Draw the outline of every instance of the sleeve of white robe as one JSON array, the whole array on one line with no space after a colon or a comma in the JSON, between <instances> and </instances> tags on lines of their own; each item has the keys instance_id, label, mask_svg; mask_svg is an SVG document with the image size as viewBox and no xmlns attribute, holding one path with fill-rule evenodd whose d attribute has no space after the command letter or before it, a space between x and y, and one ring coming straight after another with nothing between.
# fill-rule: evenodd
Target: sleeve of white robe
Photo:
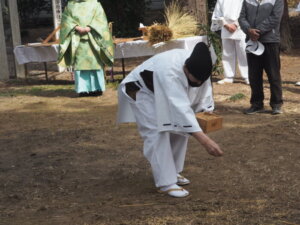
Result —
<instances>
[{"instance_id":1,"label":"sleeve of white robe","mask_svg":"<svg viewBox=\"0 0 300 225\"><path fill-rule=\"evenodd\" d=\"M224 16L221 8L220 1L218 0L215 6L212 16L211 31L215 32L216 31L221 30L223 25L224 25Z\"/></svg>"},{"instance_id":2,"label":"sleeve of white robe","mask_svg":"<svg viewBox=\"0 0 300 225\"><path fill-rule=\"evenodd\" d=\"M188 93L187 82L185 75L183 73L183 69L175 66L175 62L171 68L166 68L162 69L158 72L154 72L154 78L155 98L157 115L158 129L161 131L170 131L187 133L191 133L195 132L202 131L196 119L195 114L192 108Z\"/></svg>"},{"instance_id":3,"label":"sleeve of white robe","mask_svg":"<svg viewBox=\"0 0 300 225\"><path fill-rule=\"evenodd\" d=\"M213 97L211 80L209 79L208 79L201 85L201 89L199 90L195 89L197 88L192 88L192 90L190 90L190 99L192 99L192 107L195 112L212 112L214 109L214 101Z\"/></svg>"}]
</instances>

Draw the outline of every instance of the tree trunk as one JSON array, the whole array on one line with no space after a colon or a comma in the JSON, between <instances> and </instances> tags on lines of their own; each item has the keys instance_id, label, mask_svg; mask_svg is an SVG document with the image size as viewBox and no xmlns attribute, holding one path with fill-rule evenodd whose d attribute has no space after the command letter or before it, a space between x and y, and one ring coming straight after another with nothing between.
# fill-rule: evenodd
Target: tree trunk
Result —
<instances>
[{"instance_id":1,"label":"tree trunk","mask_svg":"<svg viewBox=\"0 0 300 225\"><path fill-rule=\"evenodd\" d=\"M186 11L191 13L191 14L195 15L201 25L206 25L208 24L208 20L207 11L208 13L207 1L205 0L178 0L183 6L183 7ZM166 5L167 4L175 0L165 0Z\"/></svg>"},{"instance_id":2,"label":"tree trunk","mask_svg":"<svg viewBox=\"0 0 300 225\"><path fill-rule=\"evenodd\" d=\"M3 23L2 8L2 4L1 0L0 1L0 69L1 67L0 74L0 80L4 80L5 81L9 79L9 73L7 57L6 45L5 38L4 28Z\"/></svg>"},{"instance_id":3,"label":"tree trunk","mask_svg":"<svg viewBox=\"0 0 300 225\"><path fill-rule=\"evenodd\" d=\"M287 0L284 0L284 11L281 23L280 31L281 35L281 50L287 52L291 50L292 46L292 40L290 28L289 24L289 20L288 5Z\"/></svg>"},{"instance_id":4,"label":"tree trunk","mask_svg":"<svg viewBox=\"0 0 300 225\"><path fill-rule=\"evenodd\" d=\"M188 9L191 13L195 15L198 20L200 24L205 25L209 24L208 23L207 10L207 1L205 0L187 0L188 4Z\"/></svg>"},{"instance_id":5,"label":"tree trunk","mask_svg":"<svg viewBox=\"0 0 300 225\"><path fill-rule=\"evenodd\" d=\"M19 45L21 45L21 39L20 26L18 13L18 9L17 0L12 0L8 1L9 10L10 20L12 35L13 48L14 48ZM25 78L25 69L24 65L19 65L15 58L14 62L15 64L15 72L16 77L21 78Z\"/></svg>"}]
</instances>

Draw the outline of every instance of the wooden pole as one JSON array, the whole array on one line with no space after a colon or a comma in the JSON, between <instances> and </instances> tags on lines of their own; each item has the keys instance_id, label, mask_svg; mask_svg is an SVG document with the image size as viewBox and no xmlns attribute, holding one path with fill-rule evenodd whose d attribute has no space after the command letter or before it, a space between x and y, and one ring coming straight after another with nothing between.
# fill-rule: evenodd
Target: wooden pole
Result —
<instances>
[{"instance_id":1,"label":"wooden pole","mask_svg":"<svg viewBox=\"0 0 300 225\"><path fill-rule=\"evenodd\" d=\"M17 0L9 0L8 3L9 8L10 20L12 34L13 50L16 46L21 45L21 42L20 27L18 13ZM15 59L15 62L16 76L21 78L25 78L25 70L24 65L19 65Z\"/></svg>"},{"instance_id":2,"label":"wooden pole","mask_svg":"<svg viewBox=\"0 0 300 225\"><path fill-rule=\"evenodd\" d=\"M55 27L55 30L49 35L48 36L42 43L42 44L46 44L50 42L59 43L57 38L56 37L57 34L61 27L59 25L56 29Z\"/></svg>"},{"instance_id":3,"label":"wooden pole","mask_svg":"<svg viewBox=\"0 0 300 225\"><path fill-rule=\"evenodd\" d=\"M55 37L57 43L59 39L59 32L61 20L62 14L62 7L61 0L52 0L53 19L54 23L54 31L58 31L56 32L55 33ZM64 70L64 68L58 65L57 64L57 69L59 72L63 72Z\"/></svg>"},{"instance_id":4,"label":"wooden pole","mask_svg":"<svg viewBox=\"0 0 300 225\"><path fill-rule=\"evenodd\" d=\"M180 0L180 3L184 5L185 10L189 12L195 16L200 24L204 25L208 25L208 13L207 0ZM167 3L171 1L169 0L165 2Z\"/></svg>"},{"instance_id":5,"label":"wooden pole","mask_svg":"<svg viewBox=\"0 0 300 225\"><path fill-rule=\"evenodd\" d=\"M290 26L289 21L288 0L284 0L284 10L281 22L280 29L280 34L281 38L280 43L280 47L282 51L289 52L292 48L293 42L292 44L292 39Z\"/></svg>"},{"instance_id":6,"label":"wooden pole","mask_svg":"<svg viewBox=\"0 0 300 225\"><path fill-rule=\"evenodd\" d=\"M207 1L205 0L188 0L189 5L189 9L196 17L197 18L199 23L203 25L207 25L208 24L208 20L207 11L208 13L207 5Z\"/></svg>"},{"instance_id":7,"label":"wooden pole","mask_svg":"<svg viewBox=\"0 0 300 225\"><path fill-rule=\"evenodd\" d=\"M3 23L2 8L2 4L1 0L0 1L0 80L8 80L9 78L9 73L7 57L6 47L4 29Z\"/></svg>"},{"instance_id":8,"label":"wooden pole","mask_svg":"<svg viewBox=\"0 0 300 225\"><path fill-rule=\"evenodd\" d=\"M54 23L54 29L57 29L60 25L61 20L62 12L61 0L52 0L53 19ZM56 39L60 38L59 37L59 33L58 31L55 35Z\"/></svg>"}]
</instances>

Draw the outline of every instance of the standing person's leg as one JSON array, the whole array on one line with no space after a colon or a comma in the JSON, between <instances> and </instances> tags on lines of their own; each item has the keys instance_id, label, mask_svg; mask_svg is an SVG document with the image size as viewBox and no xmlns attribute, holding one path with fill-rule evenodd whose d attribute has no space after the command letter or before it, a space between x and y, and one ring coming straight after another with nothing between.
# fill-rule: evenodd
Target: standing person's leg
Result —
<instances>
[{"instance_id":1,"label":"standing person's leg","mask_svg":"<svg viewBox=\"0 0 300 225\"><path fill-rule=\"evenodd\" d=\"M143 153L146 158L150 162L156 187L160 187L160 192L167 193L171 196L176 197L183 197L188 196L189 192L182 188L176 185L177 181L177 172L171 145L170 134L169 132L159 132L157 129L156 112L154 96L150 91L145 91L145 89L142 89L136 93L136 101L131 101L132 109L134 113L139 132L144 141Z\"/></svg>"},{"instance_id":2,"label":"standing person's leg","mask_svg":"<svg viewBox=\"0 0 300 225\"><path fill-rule=\"evenodd\" d=\"M187 149L187 145L189 137L177 134L171 134L173 133L170 134L171 146L172 150L175 164L177 175L177 184L180 185L186 185L190 183L190 181L179 173L183 172L185 159Z\"/></svg>"},{"instance_id":3,"label":"standing person's leg","mask_svg":"<svg viewBox=\"0 0 300 225\"><path fill-rule=\"evenodd\" d=\"M176 175L176 169L172 153L170 141L170 134L167 132L158 132L157 128L156 117L156 112L154 96L152 93L147 93L142 89L136 93L136 101L132 103L132 107L136 120L139 132L141 136L144 141L144 145L143 150L144 155L150 163L152 168L154 178L156 187L164 186L176 183L177 180Z\"/></svg>"},{"instance_id":4,"label":"standing person's leg","mask_svg":"<svg viewBox=\"0 0 300 225\"><path fill-rule=\"evenodd\" d=\"M263 44L265 45L264 60L265 70L267 74L268 80L270 84L270 89L271 93L270 104L273 110L272 114L277 114L282 113L281 109L282 103L283 105L282 92L282 86L280 70L281 65L280 62L280 48L279 43L266 43L268 44Z\"/></svg>"},{"instance_id":5,"label":"standing person's leg","mask_svg":"<svg viewBox=\"0 0 300 225\"><path fill-rule=\"evenodd\" d=\"M90 85L91 89L90 94L93 96L100 96L104 92L106 88L105 84L104 71L105 70L101 69L99 70L91 70L90 79Z\"/></svg>"},{"instance_id":6,"label":"standing person's leg","mask_svg":"<svg viewBox=\"0 0 300 225\"><path fill-rule=\"evenodd\" d=\"M172 151L176 169L176 172L179 173L183 171L186 153L188 141L189 137L177 134L170 134L170 138Z\"/></svg>"},{"instance_id":7,"label":"standing person's leg","mask_svg":"<svg viewBox=\"0 0 300 225\"><path fill-rule=\"evenodd\" d=\"M224 72L224 79L217 82L218 84L233 83L233 79L235 75L236 71L236 56L235 45L234 40L228 39L222 39L222 61Z\"/></svg>"},{"instance_id":8,"label":"standing person's leg","mask_svg":"<svg viewBox=\"0 0 300 225\"><path fill-rule=\"evenodd\" d=\"M101 69L99 70L84 70L78 71L80 70L75 71L75 88L77 93L79 93L79 96L98 96L102 95L102 92L105 91L105 84L103 70Z\"/></svg>"},{"instance_id":9,"label":"standing person's leg","mask_svg":"<svg viewBox=\"0 0 300 225\"><path fill-rule=\"evenodd\" d=\"M245 81L246 84L249 84L248 73L248 66L246 54L245 47L246 49L246 44L245 40L235 40L236 51L237 57L238 65L240 72L241 76Z\"/></svg>"},{"instance_id":10,"label":"standing person's leg","mask_svg":"<svg viewBox=\"0 0 300 225\"><path fill-rule=\"evenodd\" d=\"M255 113L260 112L263 110L263 102L264 98L263 85L263 60L262 56L257 56L251 53L247 53L248 70L250 86L251 88L251 97L250 101L251 107L245 111L245 114L251 114Z\"/></svg>"},{"instance_id":11,"label":"standing person's leg","mask_svg":"<svg viewBox=\"0 0 300 225\"><path fill-rule=\"evenodd\" d=\"M89 76L90 74L83 70L84 71L79 70L75 70L74 72L75 84L75 90L79 95L79 97L85 97L89 95L90 88L89 83L90 78Z\"/></svg>"}]
</instances>

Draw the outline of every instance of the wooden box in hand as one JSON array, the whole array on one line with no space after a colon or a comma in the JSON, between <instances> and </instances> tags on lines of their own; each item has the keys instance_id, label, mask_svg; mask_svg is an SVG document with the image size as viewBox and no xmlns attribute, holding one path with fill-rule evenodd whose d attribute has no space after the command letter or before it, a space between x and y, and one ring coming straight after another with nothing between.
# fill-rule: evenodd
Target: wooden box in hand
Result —
<instances>
[{"instance_id":1,"label":"wooden box in hand","mask_svg":"<svg viewBox=\"0 0 300 225\"><path fill-rule=\"evenodd\" d=\"M207 133L219 130L223 127L222 126L223 118L220 116L213 113L203 112L199 113L196 113L196 117L199 124L204 133Z\"/></svg>"}]
</instances>

